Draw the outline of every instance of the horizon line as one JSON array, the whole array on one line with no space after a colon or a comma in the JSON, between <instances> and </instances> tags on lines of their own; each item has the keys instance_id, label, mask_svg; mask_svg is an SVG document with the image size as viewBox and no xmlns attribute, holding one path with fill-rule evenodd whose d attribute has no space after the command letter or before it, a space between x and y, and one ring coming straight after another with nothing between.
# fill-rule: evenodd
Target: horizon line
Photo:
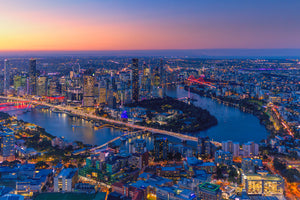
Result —
<instances>
[{"instance_id":1,"label":"horizon line","mask_svg":"<svg viewBox=\"0 0 300 200\"><path fill-rule=\"evenodd\" d=\"M190 50L300 50L300 47L296 48L202 48L204 49L198 48L190 49L186 48L182 49L102 49L104 50L99 49L94 50L82 49L84 50L76 49L75 50L69 49L71 50L65 49L49 49L51 50L43 49L32 50L28 49L12 50L0 50L0 52L38 52L36 51L45 52L60 52L58 51L65 52L69 51L73 52L77 52L81 51L81 52L100 51L171 51Z\"/></svg>"}]
</instances>

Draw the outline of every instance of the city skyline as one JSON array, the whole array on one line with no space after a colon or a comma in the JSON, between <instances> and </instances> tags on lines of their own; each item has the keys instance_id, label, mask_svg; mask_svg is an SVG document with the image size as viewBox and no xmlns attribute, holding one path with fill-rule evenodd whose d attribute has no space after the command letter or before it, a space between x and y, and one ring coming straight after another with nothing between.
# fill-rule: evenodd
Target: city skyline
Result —
<instances>
[{"instance_id":1,"label":"city skyline","mask_svg":"<svg viewBox=\"0 0 300 200\"><path fill-rule=\"evenodd\" d=\"M300 42L299 38L300 28L295 24L299 24L300 17L297 9L298 1L291 0L287 2L277 1L233 1L192 1L188 3L181 1L150 1L132 1L128 2L122 1L66 1L62 3L58 1L39 1L31 0L26 2L20 1L7 2L1 7L2 29L0 33L0 51L67 50L116 50L183 49L236 49L242 48L249 49L300 48Z\"/></svg>"}]
</instances>

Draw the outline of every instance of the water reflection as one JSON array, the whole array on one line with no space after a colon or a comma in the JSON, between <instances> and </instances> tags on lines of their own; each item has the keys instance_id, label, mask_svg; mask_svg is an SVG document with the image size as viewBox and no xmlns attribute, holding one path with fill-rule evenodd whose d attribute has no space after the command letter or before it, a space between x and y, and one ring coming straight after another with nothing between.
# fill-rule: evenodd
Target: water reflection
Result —
<instances>
[{"instance_id":1,"label":"water reflection","mask_svg":"<svg viewBox=\"0 0 300 200\"><path fill-rule=\"evenodd\" d=\"M191 93L191 98L198 100L192 103L196 104L195 105L208 110L208 111L218 119L218 125L211 128L205 131L195 133L195 135L199 135L208 136L213 139L219 141L227 140L231 140L241 142L254 141L259 142L267 137L268 133L264 126L260 124L258 118L248 113L242 112L238 109L233 107L226 106L215 101L209 98L204 97L200 97L199 95ZM174 87L167 90L167 95L178 98L184 97L188 97L188 92L178 87Z\"/></svg>"},{"instance_id":2,"label":"water reflection","mask_svg":"<svg viewBox=\"0 0 300 200\"><path fill-rule=\"evenodd\" d=\"M238 109L226 106L210 99L193 94L190 96L198 100L194 104L208 110L213 115L218 119L218 125L211 128L205 131L195 133L195 135L201 135L208 136L213 139L218 141L227 140L231 140L240 142L253 141L259 142L261 139L265 139L268 133L265 128L261 125L256 117L250 114L239 111ZM93 123L76 117L70 117L65 114L52 112L48 110L33 110L32 112L22 113L16 113L19 119L36 124L46 129L46 131L55 136L63 136L70 141L81 141L84 143L95 145L100 145L122 134L122 131L117 129L105 127L101 129L94 129ZM189 94L181 88L177 87L170 87L167 91L167 95L178 98L185 97ZM151 150L153 147L153 138L146 136L140 136L147 140L147 145ZM128 145L130 141L126 140L126 145Z\"/></svg>"}]
</instances>

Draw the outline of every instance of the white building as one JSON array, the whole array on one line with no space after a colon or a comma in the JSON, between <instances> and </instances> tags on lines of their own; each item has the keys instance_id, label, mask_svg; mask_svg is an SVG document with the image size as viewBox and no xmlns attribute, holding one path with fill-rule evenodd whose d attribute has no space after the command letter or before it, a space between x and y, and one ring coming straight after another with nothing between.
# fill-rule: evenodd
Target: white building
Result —
<instances>
[{"instance_id":1,"label":"white building","mask_svg":"<svg viewBox=\"0 0 300 200\"><path fill-rule=\"evenodd\" d=\"M233 142L229 140L227 141L223 141L222 144L222 150L226 152L231 152L232 154L233 148Z\"/></svg>"},{"instance_id":2,"label":"white building","mask_svg":"<svg viewBox=\"0 0 300 200\"><path fill-rule=\"evenodd\" d=\"M74 169L70 168L66 168L61 171L58 176L54 177L54 192L72 192L72 188L74 188L76 182L78 177L78 169L76 168Z\"/></svg>"},{"instance_id":3,"label":"white building","mask_svg":"<svg viewBox=\"0 0 300 200\"><path fill-rule=\"evenodd\" d=\"M233 145L233 153L232 151L233 156L237 156L235 157L239 156L240 152L240 144L238 142L234 142Z\"/></svg>"},{"instance_id":4,"label":"white building","mask_svg":"<svg viewBox=\"0 0 300 200\"><path fill-rule=\"evenodd\" d=\"M245 154L242 154L246 157L254 156L258 155L259 151L259 145L256 143L252 142L248 142L248 143L243 144L243 153Z\"/></svg>"}]
</instances>

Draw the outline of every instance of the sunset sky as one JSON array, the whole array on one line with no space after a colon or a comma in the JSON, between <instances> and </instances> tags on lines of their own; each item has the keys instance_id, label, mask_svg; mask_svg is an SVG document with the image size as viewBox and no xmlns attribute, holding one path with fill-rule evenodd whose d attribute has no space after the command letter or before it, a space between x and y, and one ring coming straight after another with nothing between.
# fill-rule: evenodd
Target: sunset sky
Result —
<instances>
[{"instance_id":1,"label":"sunset sky","mask_svg":"<svg viewBox=\"0 0 300 200\"><path fill-rule=\"evenodd\" d=\"M0 0L0 51L13 50L118 50L153 49L202 49L225 48L300 48L300 0L294 0L4 0Z\"/></svg>"}]
</instances>

